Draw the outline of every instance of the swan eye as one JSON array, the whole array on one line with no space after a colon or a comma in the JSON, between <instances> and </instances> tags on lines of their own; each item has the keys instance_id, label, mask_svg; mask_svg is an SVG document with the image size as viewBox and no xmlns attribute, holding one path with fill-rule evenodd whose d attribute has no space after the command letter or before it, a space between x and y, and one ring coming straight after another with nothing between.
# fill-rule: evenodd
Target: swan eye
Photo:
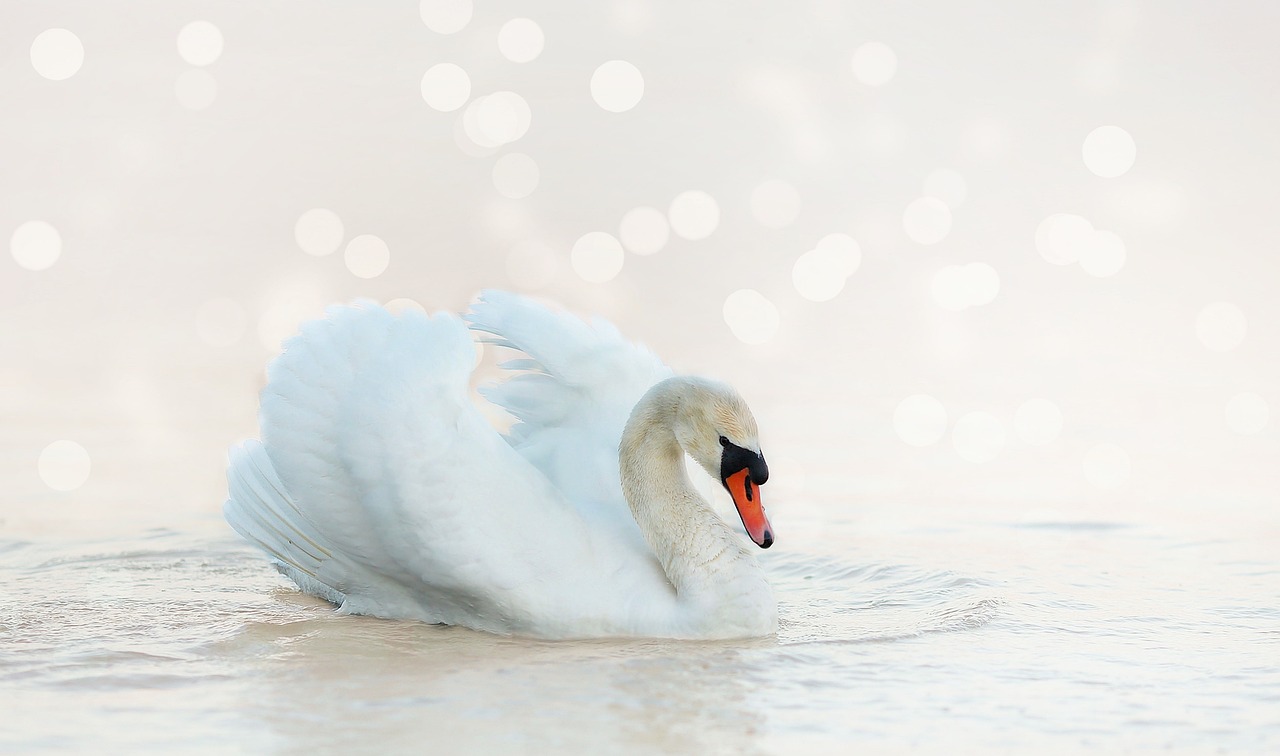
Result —
<instances>
[{"instance_id":1,"label":"swan eye","mask_svg":"<svg viewBox=\"0 0 1280 756\"><path fill-rule=\"evenodd\" d=\"M729 440L723 435L719 436L719 441L720 445L727 448L730 444Z\"/></svg>"}]
</instances>

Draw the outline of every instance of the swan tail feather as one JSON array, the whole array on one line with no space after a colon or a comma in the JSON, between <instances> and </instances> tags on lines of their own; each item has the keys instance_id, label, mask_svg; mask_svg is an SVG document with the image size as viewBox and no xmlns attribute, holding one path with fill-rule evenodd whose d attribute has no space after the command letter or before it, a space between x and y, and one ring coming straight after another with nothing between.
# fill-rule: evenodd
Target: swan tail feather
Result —
<instances>
[{"instance_id":1,"label":"swan tail feather","mask_svg":"<svg viewBox=\"0 0 1280 756\"><path fill-rule=\"evenodd\" d=\"M224 505L224 517L236 532L268 554L279 571L298 584L301 590L340 605L345 597L332 583L336 582L326 568L334 557L333 552L310 524L285 489L274 469L264 447L257 440L249 440L231 449L228 470L228 486L229 496Z\"/></svg>"}]
</instances>

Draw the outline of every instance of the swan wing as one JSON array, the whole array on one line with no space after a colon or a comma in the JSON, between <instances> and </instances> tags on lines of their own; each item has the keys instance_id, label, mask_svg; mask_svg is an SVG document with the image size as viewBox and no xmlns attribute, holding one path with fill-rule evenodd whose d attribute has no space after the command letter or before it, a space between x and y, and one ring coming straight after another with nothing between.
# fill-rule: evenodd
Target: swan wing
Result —
<instances>
[{"instance_id":1,"label":"swan wing","mask_svg":"<svg viewBox=\"0 0 1280 756\"><path fill-rule=\"evenodd\" d=\"M258 519L286 532L276 548L262 546L279 559L288 548L290 532L304 535L317 562L289 566L310 568L305 575L345 598L344 610L384 616L406 616L500 632L542 632L537 618L569 611L556 603L572 599L574 592L546 588L582 582L582 575L600 567L594 553L599 550L580 515L539 471L513 450L479 413L467 394L475 350L468 330L455 315L409 312L395 317L373 303L329 309L326 318L305 325L270 366L261 404L262 445L284 501ZM229 502L227 510L270 510L250 502Z\"/></svg>"},{"instance_id":2,"label":"swan wing","mask_svg":"<svg viewBox=\"0 0 1280 756\"><path fill-rule=\"evenodd\" d=\"M600 318L587 322L567 312L553 310L527 297L488 289L465 317L473 330L482 333L486 342L521 351L525 356L501 364L512 374L503 383L480 388L483 395L518 419L507 435L509 443L534 465L590 519L604 519L638 539L640 535L620 491L618 449L625 424L635 404L655 384L674 373L648 349L625 340L613 324Z\"/></svg>"}]
</instances>

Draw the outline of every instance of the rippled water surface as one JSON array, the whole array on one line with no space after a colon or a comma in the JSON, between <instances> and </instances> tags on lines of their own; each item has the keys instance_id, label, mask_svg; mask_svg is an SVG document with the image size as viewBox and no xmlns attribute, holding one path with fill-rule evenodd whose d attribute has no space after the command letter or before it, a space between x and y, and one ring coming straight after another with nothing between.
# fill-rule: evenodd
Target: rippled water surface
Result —
<instances>
[{"instance_id":1,"label":"rippled water surface","mask_svg":"<svg viewBox=\"0 0 1280 756\"><path fill-rule=\"evenodd\" d=\"M794 518L792 536L762 556L781 600L782 624L777 637L741 642L602 641L544 642L495 637L453 628L336 615L325 603L300 595L211 516L133 537L0 543L5 602L0 615L0 689L7 703L0 747L22 749L165 751L404 749L605 750L706 753L831 751L852 746L888 750L1073 748L1265 751L1280 747L1280 558L1268 537L1217 538L1136 524L1000 520L921 525L885 509L879 517L820 523Z\"/></svg>"}]
</instances>

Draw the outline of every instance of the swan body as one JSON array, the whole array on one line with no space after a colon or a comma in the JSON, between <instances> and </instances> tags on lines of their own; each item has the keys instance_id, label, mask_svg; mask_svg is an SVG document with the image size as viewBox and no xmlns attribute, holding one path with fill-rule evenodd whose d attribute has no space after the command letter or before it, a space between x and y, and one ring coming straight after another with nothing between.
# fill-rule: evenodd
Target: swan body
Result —
<instances>
[{"instance_id":1,"label":"swan body","mask_svg":"<svg viewBox=\"0 0 1280 756\"><path fill-rule=\"evenodd\" d=\"M488 291L465 317L408 312L397 316L372 303L330 308L325 318L307 323L270 365L260 408L261 441L251 440L231 449L225 517L236 531L266 552L279 570L306 592L334 602L344 612L466 626L481 631L552 638L633 636L724 638L768 635L776 630L776 603L746 539L721 519L695 490L684 469L686 452L728 489L755 544L768 548L773 537L758 496L767 473L750 410L730 387L697 377L677 377L650 352L627 342L605 321L586 322L515 295ZM524 356L503 365L516 375L480 393L519 420L505 436L493 429L469 396L474 350L471 331Z\"/></svg>"}]
</instances>

